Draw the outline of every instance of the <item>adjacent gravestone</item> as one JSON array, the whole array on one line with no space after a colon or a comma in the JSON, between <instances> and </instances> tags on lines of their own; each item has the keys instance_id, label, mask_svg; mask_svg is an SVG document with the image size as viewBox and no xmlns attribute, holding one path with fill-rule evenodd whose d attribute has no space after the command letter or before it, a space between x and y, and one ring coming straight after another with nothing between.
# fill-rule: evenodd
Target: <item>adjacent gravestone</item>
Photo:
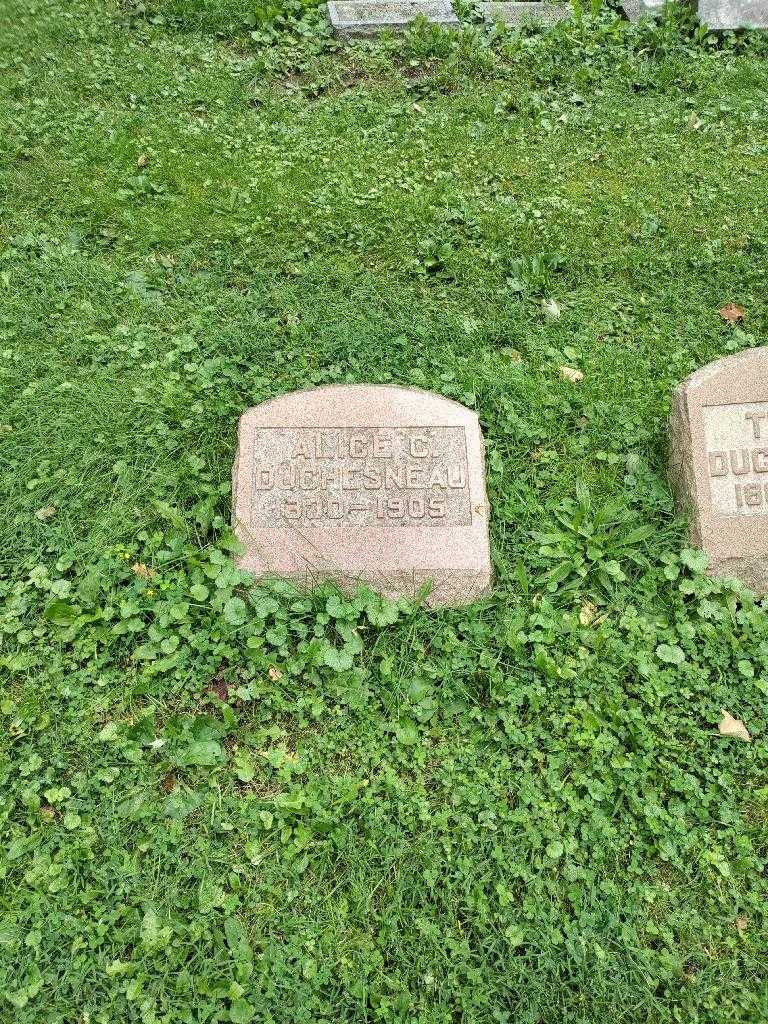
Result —
<instances>
[{"instance_id":1,"label":"adjacent gravestone","mask_svg":"<svg viewBox=\"0 0 768 1024\"><path fill-rule=\"evenodd\" d=\"M666 0L624 0L622 5L625 13L630 21L636 21L645 16L653 16L660 15L665 5Z\"/></svg>"},{"instance_id":2,"label":"adjacent gravestone","mask_svg":"<svg viewBox=\"0 0 768 1024\"><path fill-rule=\"evenodd\" d=\"M457 26L459 21L449 0L329 0L327 7L329 19L335 35L350 38L374 36L385 30L395 32L403 31L415 20L420 17L437 24Z\"/></svg>"},{"instance_id":3,"label":"adjacent gravestone","mask_svg":"<svg viewBox=\"0 0 768 1024\"><path fill-rule=\"evenodd\" d=\"M332 386L281 396L247 411L240 419L238 453L233 472L233 526L247 550L237 563L257 576L287 577L307 586L328 578L350 588L360 582L390 596L415 596L428 581L433 586L426 602L433 605L463 605L487 592L491 578L483 442L477 415L460 404L425 391L387 386Z\"/></svg>"},{"instance_id":4,"label":"adjacent gravestone","mask_svg":"<svg viewBox=\"0 0 768 1024\"><path fill-rule=\"evenodd\" d=\"M711 28L716 29L761 28L768 28L768 0L699 0L698 7L698 15L700 20Z\"/></svg>"},{"instance_id":5,"label":"adjacent gravestone","mask_svg":"<svg viewBox=\"0 0 768 1024\"><path fill-rule=\"evenodd\" d=\"M644 16L660 15L666 6L673 7L679 5L693 8L699 20L710 28L720 30L745 28L768 28L768 0L692 0L692 4L686 0L623 0L622 6L629 20L635 21Z\"/></svg>"},{"instance_id":6,"label":"adjacent gravestone","mask_svg":"<svg viewBox=\"0 0 768 1024\"><path fill-rule=\"evenodd\" d=\"M670 463L671 479L680 504L691 514L691 541L710 556L710 572L717 576L736 576L758 593L768 592L768 349L762 347L715 361L689 377L676 391L670 426L671 440Z\"/></svg>"},{"instance_id":7,"label":"adjacent gravestone","mask_svg":"<svg viewBox=\"0 0 768 1024\"><path fill-rule=\"evenodd\" d=\"M569 3L554 3L541 0L521 0L517 3L512 0L483 0L475 5L477 10L486 20L500 22L507 25L514 26L530 23L545 25L554 24L573 16L573 9Z\"/></svg>"}]
</instances>

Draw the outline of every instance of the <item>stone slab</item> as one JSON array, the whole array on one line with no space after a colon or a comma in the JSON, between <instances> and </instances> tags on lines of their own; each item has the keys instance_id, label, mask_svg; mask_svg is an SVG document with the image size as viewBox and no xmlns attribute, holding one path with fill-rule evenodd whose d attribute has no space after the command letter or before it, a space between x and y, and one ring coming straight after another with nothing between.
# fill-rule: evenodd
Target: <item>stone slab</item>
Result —
<instances>
[{"instance_id":1,"label":"stone slab","mask_svg":"<svg viewBox=\"0 0 768 1024\"><path fill-rule=\"evenodd\" d=\"M716 29L761 28L768 28L768 0L699 0L698 9L699 20L711 28Z\"/></svg>"},{"instance_id":2,"label":"stone slab","mask_svg":"<svg viewBox=\"0 0 768 1024\"><path fill-rule=\"evenodd\" d=\"M662 13L666 0L624 0L622 7L627 18L632 22L637 22L643 17L649 17L658 16Z\"/></svg>"},{"instance_id":3,"label":"stone slab","mask_svg":"<svg viewBox=\"0 0 768 1024\"><path fill-rule=\"evenodd\" d=\"M248 410L240 419L238 452L233 471L233 529L247 548L237 564L258 577L284 577L306 586L330 579L349 589L361 582L386 595L414 597L429 580L433 587L425 602L431 605L465 605L483 595L492 583L488 535L489 510L485 486L484 445L477 415L460 404L429 392L397 386L328 386L285 395Z\"/></svg>"},{"instance_id":4,"label":"stone slab","mask_svg":"<svg viewBox=\"0 0 768 1024\"><path fill-rule=\"evenodd\" d=\"M419 16L433 23L457 26L459 21L449 0L381 0L375 3L364 0L329 0L327 7L329 20L336 36L351 38L376 36L383 31L402 31Z\"/></svg>"},{"instance_id":5,"label":"stone slab","mask_svg":"<svg viewBox=\"0 0 768 1024\"><path fill-rule=\"evenodd\" d=\"M679 503L691 517L691 542L709 555L711 575L737 577L758 593L768 593L768 348L758 348L720 359L699 370L680 385L675 394L670 423L670 477Z\"/></svg>"},{"instance_id":6,"label":"stone slab","mask_svg":"<svg viewBox=\"0 0 768 1024\"><path fill-rule=\"evenodd\" d=\"M509 2L509 0L485 0L475 5L483 17L490 21L499 21L507 25L519 25L527 23L553 24L571 17L573 12L571 4L538 2L534 0L523 0L523 2Z\"/></svg>"}]
</instances>

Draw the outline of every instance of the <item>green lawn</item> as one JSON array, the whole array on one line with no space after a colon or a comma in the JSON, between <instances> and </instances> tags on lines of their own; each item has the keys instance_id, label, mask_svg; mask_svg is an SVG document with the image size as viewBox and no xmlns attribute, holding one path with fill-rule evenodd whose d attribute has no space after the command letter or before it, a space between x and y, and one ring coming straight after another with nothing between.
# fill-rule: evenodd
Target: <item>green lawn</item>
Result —
<instances>
[{"instance_id":1,"label":"green lawn","mask_svg":"<svg viewBox=\"0 0 768 1024\"><path fill-rule=\"evenodd\" d=\"M244 1L0 0L0 490L0 1021L16 1024L358 1024L604 1024L768 1021L766 869L768 858L768 616L737 584L709 581L674 509L665 476L667 414L674 385L709 359L768 340L768 46L763 38L709 38L685 25L631 28L610 15L535 35L417 30L403 40L351 47L332 42L318 13L293 6L276 21ZM246 407L298 388L337 382L389 382L431 389L478 409L487 442L495 593L471 609L435 612L375 598L252 587L232 566L229 484L237 418ZM747 723L752 744L717 734L722 708ZM747 311L736 328L717 314L730 301ZM579 384L560 375L563 364L584 373Z\"/></svg>"}]
</instances>

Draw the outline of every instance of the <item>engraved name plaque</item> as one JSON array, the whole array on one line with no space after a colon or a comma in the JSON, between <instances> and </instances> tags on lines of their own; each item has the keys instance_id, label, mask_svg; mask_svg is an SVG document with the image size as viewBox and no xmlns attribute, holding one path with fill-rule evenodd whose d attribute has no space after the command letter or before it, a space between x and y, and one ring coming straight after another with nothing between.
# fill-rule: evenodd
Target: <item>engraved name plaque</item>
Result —
<instances>
[{"instance_id":1,"label":"engraved name plaque","mask_svg":"<svg viewBox=\"0 0 768 1024\"><path fill-rule=\"evenodd\" d=\"M670 457L671 478L679 502L691 518L691 542L707 551L712 575L736 576L759 593L768 592L768 349L754 349L712 362L687 379L677 390L670 423L671 442Z\"/></svg>"},{"instance_id":2,"label":"engraved name plaque","mask_svg":"<svg viewBox=\"0 0 768 1024\"><path fill-rule=\"evenodd\" d=\"M455 402L429 392L385 386L335 386L286 395L249 410L241 418L237 461L234 470L233 525L248 549L238 563L258 576L284 576L307 585L329 578L348 588L360 582L391 595L415 596L427 582L433 587L426 601L432 604L464 604L479 597L489 586L488 518L482 438L476 414Z\"/></svg>"},{"instance_id":3,"label":"engraved name plaque","mask_svg":"<svg viewBox=\"0 0 768 1024\"><path fill-rule=\"evenodd\" d=\"M705 434L711 500L714 511L726 516L768 514L768 402L707 406L702 409Z\"/></svg>"},{"instance_id":4,"label":"engraved name plaque","mask_svg":"<svg viewBox=\"0 0 768 1024\"><path fill-rule=\"evenodd\" d=\"M422 527L427 526L471 526L465 428L456 426L408 427L398 428L257 428L254 433L254 476L250 526L275 527L287 525L359 527L366 526Z\"/></svg>"}]
</instances>

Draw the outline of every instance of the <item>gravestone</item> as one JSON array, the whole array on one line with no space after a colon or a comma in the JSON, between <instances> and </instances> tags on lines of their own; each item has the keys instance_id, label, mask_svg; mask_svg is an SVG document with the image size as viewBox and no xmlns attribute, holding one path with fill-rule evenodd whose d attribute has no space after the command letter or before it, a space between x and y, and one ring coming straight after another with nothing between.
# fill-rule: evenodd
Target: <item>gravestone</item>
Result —
<instances>
[{"instance_id":1,"label":"gravestone","mask_svg":"<svg viewBox=\"0 0 768 1024\"><path fill-rule=\"evenodd\" d=\"M711 28L716 29L761 28L768 28L768 0L699 0L698 7L698 15L700 20Z\"/></svg>"},{"instance_id":2,"label":"gravestone","mask_svg":"<svg viewBox=\"0 0 768 1024\"><path fill-rule=\"evenodd\" d=\"M329 0L327 7L329 20L336 35L347 38L362 38L376 35L383 31L401 32L419 17L436 24L456 26L460 23L449 0Z\"/></svg>"},{"instance_id":3,"label":"gravestone","mask_svg":"<svg viewBox=\"0 0 768 1024\"><path fill-rule=\"evenodd\" d=\"M530 23L542 25L550 25L569 18L573 16L573 9L570 3L553 3L542 0L521 0L517 3L512 0L482 0L474 6L485 20L500 22L507 25L514 26Z\"/></svg>"},{"instance_id":4,"label":"gravestone","mask_svg":"<svg viewBox=\"0 0 768 1024\"><path fill-rule=\"evenodd\" d=\"M676 391L670 424L670 477L680 505L691 515L691 542L709 555L711 575L737 577L758 593L768 592L768 347L731 355L705 366L682 383Z\"/></svg>"},{"instance_id":5,"label":"gravestone","mask_svg":"<svg viewBox=\"0 0 768 1024\"><path fill-rule=\"evenodd\" d=\"M678 5L693 8L699 20L710 28L718 30L756 28L768 28L768 0L691 0L623 0L622 6L629 20L635 21L644 16L656 16L661 14L666 6L674 7Z\"/></svg>"},{"instance_id":6,"label":"gravestone","mask_svg":"<svg viewBox=\"0 0 768 1024\"><path fill-rule=\"evenodd\" d=\"M328 578L349 589L361 582L389 596L415 596L428 581L433 586L425 602L432 605L465 605L488 591L491 579L488 534L489 512L485 487L483 442L477 415L460 404L428 392L391 386L331 386L284 395L248 410L240 419L238 453L233 472L233 527L246 549L237 564L255 575L289 578L306 587Z\"/></svg>"},{"instance_id":7,"label":"gravestone","mask_svg":"<svg viewBox=\"0 0 768 1024\"><path fill-rule=\"evenodd\" d=\"M640 17L660 15L665 5L665 0L624 0L622 5L625 13L630 21L637 21Z\"/></svg>"}]
</instances>

